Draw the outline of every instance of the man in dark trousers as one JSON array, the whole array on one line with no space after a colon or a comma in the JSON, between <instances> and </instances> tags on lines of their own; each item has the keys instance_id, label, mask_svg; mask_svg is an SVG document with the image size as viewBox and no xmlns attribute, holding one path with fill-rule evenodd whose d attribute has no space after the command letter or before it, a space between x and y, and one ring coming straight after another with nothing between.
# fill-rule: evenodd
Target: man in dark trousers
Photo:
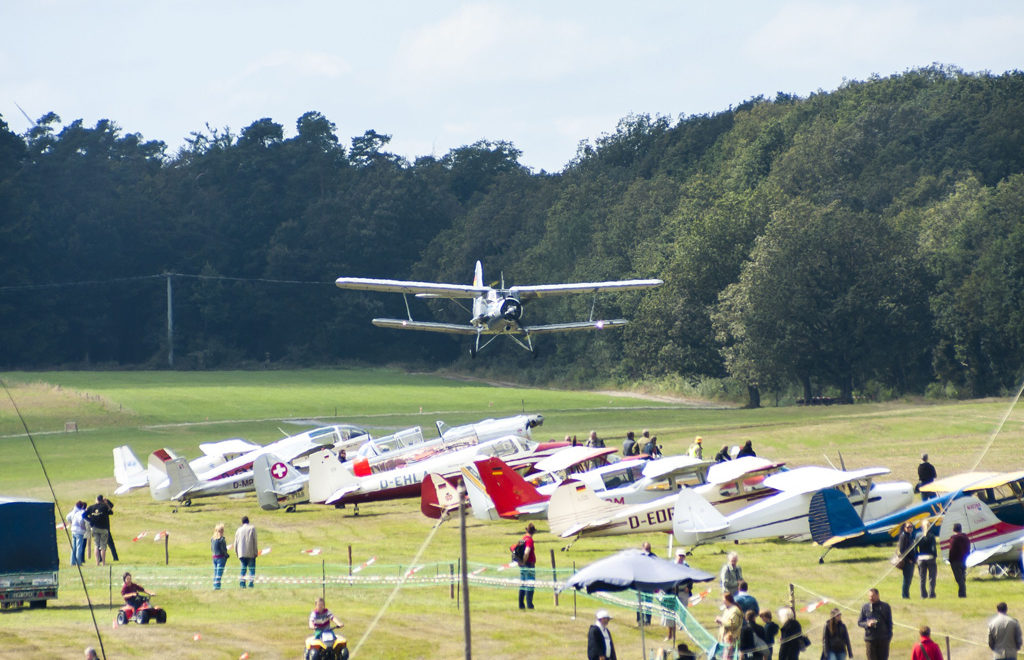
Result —
<instances>
[{"instance_id":1,"label":"man in dark trousers","mask_svg":"<svg viewBox=\"0 0 1024 660\"><path fill-rule=\"evenodd\" d=\"M915 490L920 492L920 487L933 482L937 476L935 468L928 460L928 454L924 453L921 457L921 462L917 468L919 480ZM922 500L929 500L937 495L932 492L921 492Z\"/></svg>"},{"instance_id":2,"label":"man in dark trousers","mask_svg":"<svg viewBox=\"0 0 1024 660\"><path fill-rule=\"evenodd\" d=\"M521 584L518 594L518 601L519 609L534 609L533 599L534 591L532 583L535 579L535 571L536 557L533 536L536 530L532 522L527 524L524 535L521 540L525 545L523 556L520 566L520 578ZM514 550L518 542L509 549Z\"/></svg>"},{"instance_id":3,"label":"man in dark trousers","mask_svg":"<svg viewBox=\"0 0 1024 660\"><path fill-rule=\"evenodd\" d=\"M617 660L613 641L608 626L612 617L606 609L596 611L596 623L590 626L588 633L588 645L587 656L588 660Z\"/></svg>"},{"instance_id":4,"label":"man in dark trousers","mask_svg":"<svg viewBox=\"0 0 1024 660\"><path fill-rule=\"evenodd\" d=\"M93 539L95 546L97 565L105 564L106 552L110 539L110 517L113 513L111 504L102 495L98 495L95 503L88 507L83 515L84 519L88 521L92 528Z\"/></svg>"},{"instance_id":5,"label":"man in dark trousers","mask_svg":"<svg viewBox=\"0 0 1024 660\"><path fill-rule=\"evenodd\" d=\"M869 602L863 605L857 624L865 630L866 660L888 660L890 643L892 638L892 618L890 605L880 600L878 589L872 588L869 592Z\"/></svg>"},{"instance_id":6,"label":"man in dark trousers","mask_svg":"<svg viewBox=\"0 0 1024 660\"><path fill-rule=\"evenodd\" d=\"M967 535L962 532L962 525L956 522L953 526L953 534L950 538L950 545L948 559L955 580L958 586L958 598L966 598L966 578L965 580L966 569L965 561L970 552L970 541Z\"/></svg>"}]
</instances>

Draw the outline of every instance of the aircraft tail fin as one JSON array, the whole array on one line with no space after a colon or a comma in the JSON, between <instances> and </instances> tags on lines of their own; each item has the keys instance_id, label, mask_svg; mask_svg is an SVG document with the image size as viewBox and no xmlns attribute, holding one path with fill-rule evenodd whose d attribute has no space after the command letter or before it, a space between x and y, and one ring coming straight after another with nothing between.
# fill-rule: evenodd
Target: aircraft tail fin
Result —
<instances>
[{"instance_id":1,"label":"aircraft tail fin","mask_svg":"<svg viewBox=\"0 0 1024 660\"><path fill-rule=\"evenodd\" d=\"M309 455L309 488L310 502L324 503L338 490L347 484L356 485L357 477L352 473L352 462L341 463L334 452L328 449L324 449Z\"/></svg>"},{"instance_id":2,"label":"aircraft tail fin","mask_svg":"<svg viewBox=\"0 0 1024 660\"><path fill-rule=\"evenodd\" d=\"M551 533L563 537L571 536L588 528L601 525L618 511L627 507L602 500L595 495L585 484L575 480L566 480L551 495L548 507L548 519Z\"/></svg>"},{"instance_id":3,"label":"aircraft tail fin","mask_svg":"<svg viewBox=\"0 0 1024 660\"><path fill-rule=\"evenodd\" d=\"M949 547L954 524L959 523L970 540L972 549L977 546L983 549L998 544L997 539L1002 540L1024 533L1023 527L1001 521L992 511L989 506L975 497L971 496L954 500L948 507L943 516L939 539L942 556L948 560Z\"/></svg>"},{"instance_id":4,"label":"aircraft tail fin","mask_svg":"<svg viewBox=\"0 0 1024 660\"><path fill-rule=\"evenodd\" d=\"M500 519L493 501L489 496L483 483L480 479L475 463L460 468L462 479L467 491L474 517L478 519L492 521Z\"/></svg>"},{"instance_id":5,"label":"aircraft tail fin","mask_svg":"<svg viewBox=\"0 0 1024 660\"><path fill-rule=\"evenodd\" d=\"M428 473L421 483L421 512L428 518L439 519L448 513L457 509L459 505L459 498L457 490L451 483L436 473Z\"/></svg>"},{"instance_id":6,"label":"aircraft tail fin","mask_svg":"<svg viewBox=\"0 0 1024 660\"><path fill-rule=\"evenodd\" d=\"M115 490L115 494L124 494L135 488L140 488L147 485L148 481L147 471L129 446L125 445L113 449L114 469L114 475L119 487Z\"/></svg>"},{"instance_id":7,"label":"aircraft tail fin","mask_svg":"<svg viewBox=\"0 0 1024 660\"><path fill-rule=\"evenodd\" d=\"M308 479L295 468L271 453L258 455L253 464L254 486L259 504L263 510L275 510L281 508L281 501L302 491Z\"/></svg>"},{"instance_id":8,"label":"aircraft tail fin","mask_svg":"<svg viewBox=\"0 0 1024 660\"><path fill-rule=\"evenodd\" d=\"M483 296L479 296L473 299L473 318L480 318L485 315L487 303ZM473 286L480 287L486 286L484 284L482 263L478 260L475 267Z\"/></svg>"},{"instance_id":9,"label":"aircraft tail fin","mask_svg":"<svg viewBox=\"0 0 1024 660\"><path fill-rule=\"evenodd\" d=\"M502 517L515 517L520 513L519 508L525 505L536 504L545 502L549 499L538 492L536 488L499 458L492 457L475 462L480 479L484 486L488 495L494 503L498 513Z\"/></svg>"},{"instance_id":10,"label":"aircraft tail fin","mask_svg":"<svg viewBox=\"0 0 1024 660\"><path fill-rule=\"evenodd\" d=\"M703 497L691 489L683 488L678 492L673 517L673 533L678 542L693 545L699 544L702 536L712 535L721 532L729 527L729 521Z\"/></svg>"},{"instance_id":11,"label":"aircraft tail fin","mask_svg":"<svg viewBox=\"0 0 1024 660\"><path fill-rule=\"evenodd\" d=\"M187 492L200 483L198 479L185 458L176 456L168 450L160 449L151 454L148 461L149 477L149 485L153 498L161 501L187 499Z\"/></svg>"},{"instance_id":12,"label":"aircraft tail fin","mask_svg":"<svg viewBox=\"0 0 1024 660\"><path fill-rule=\"evenodd\" d=\"M849 500L842 492L834 488L827 488L815 493L811 499L808 519L812 540L822 546L831 546L848 538L861 535L866 531L862 520Z\"/></svg>"}]
</instances>

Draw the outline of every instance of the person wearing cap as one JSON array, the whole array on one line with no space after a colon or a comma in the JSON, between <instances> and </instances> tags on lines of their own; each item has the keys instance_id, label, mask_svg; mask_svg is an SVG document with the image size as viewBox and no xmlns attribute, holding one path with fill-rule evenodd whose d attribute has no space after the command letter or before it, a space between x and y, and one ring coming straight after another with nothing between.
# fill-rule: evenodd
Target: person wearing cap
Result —
<instances>
[{"instance_id":1,"label":"person wearing cap","mask_svg":"<svg viewBox=\"0 0 1024 660\"><path fill-rule=\"evenodd\" d=\"M587 653L588 660L617 660L613 641L608 626L612 618L608 610L602 609L596 612L594 624L590 626L588 633L588 648Z\"/></svg>"},{"instance_id":2,"label":"person wearing cap","mask_svg":"<svg viewBox=\"0 0 1024 660\"><path fill-rule=\"evenodd\" d=\"M518 603L519 609L534 609L533 599L534 591L532 583L535 579L535 571L536 557L533 536L536 530L535 525L531 522L526 525L525 533L521 540L525 546L522 563L520 567L520 588L518 594Z\"/></svg>"},{"instance_id":3,"label":"person wearing cap","mask_svg":"<svg viewBox=\"0 0 1024 660\"><path fill-rule=\"evenodd\" d=\"M915 492L920 492L920 488L925 485L933 482L937 478L937 473L934 467L928 460L928 454L924 452L921 456L921 462L917 468L919 481L915 488ZM935 492L921 492L922 500L927 500L936 496Z\"/></svg>"},{"instance_id":4,"label":"person wearing cap","mask_svg":"<svg viewBox=\"0 0 1024 660\"><path fill-rule=\"evenodd\" d=\"M702 443L703 441L701 436L696 436L693 444L689 447L688 452L689 456L698 460L703 460L703 454Z\"/></svg>"}]
</instances>

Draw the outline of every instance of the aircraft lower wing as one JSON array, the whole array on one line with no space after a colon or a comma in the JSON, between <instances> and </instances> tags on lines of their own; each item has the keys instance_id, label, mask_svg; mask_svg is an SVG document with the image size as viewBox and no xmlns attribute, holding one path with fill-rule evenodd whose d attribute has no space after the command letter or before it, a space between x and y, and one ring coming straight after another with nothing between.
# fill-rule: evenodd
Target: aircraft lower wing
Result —
<instances>
[{"instance_id":1,"label":"aircraft lower wing","mask_svg":"<svg viewBox=\"0 0 1024 660\"><path fill-rule=\"evenodd\" d=\"M482 286L424 282L384 279L341 277L336 280L336 286L343 289L347 289L414 294L429 294L433 296L448 298L474 298L487 293L492 289Z\"/></svg>"},{"instance_id":2,"label":"aircraft lower wing","mask_svg":"<svg viewBox=\"0 0 1024 660\"><path fill-rule=\"evenodd\" d=\"M613 319L611 320L605 320L581 322L571 322L554 324L531 326L525 326L521 329L526 333L536 335L561 332L565 332L587 330L598 330L627 325L629 321L622 319Z\"/></svg>"},{"instance_id":3,"label":"aircraft lower wing","mask_svg":"<svg viewBox=\"0 0 1024 660\"><path fill-rule=\"evenodd\" d=\"M474 326L469 325L429 322L413 321L406 319L398 319L376 318L372 320L372 324L378 327L383 327L397 329L427 331L452 334L469 335L476 335L478 331Z\"/></svg>"}]
</instances>

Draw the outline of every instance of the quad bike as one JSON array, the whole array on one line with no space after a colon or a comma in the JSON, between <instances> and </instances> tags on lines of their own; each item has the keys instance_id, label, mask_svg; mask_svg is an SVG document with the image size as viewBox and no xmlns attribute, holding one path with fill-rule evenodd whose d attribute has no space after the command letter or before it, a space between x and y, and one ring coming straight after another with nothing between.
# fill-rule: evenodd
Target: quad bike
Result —
<instances>
[{"instance_id":1,"label":"quad bike","mask_svg":"<svg viewBox=\"0 0 1024 660\"><path fill-rule=\"evenodd\" d=\"M335 633L336 628L329 628L321 633L319 638L314 635L307 638L305 642L305 660L349 660L349 651L346 638Z\"/></svg>"},{"instance_id":2,"label":"quad bike","mask_svg":"<svg viewBox=\"0 0 1024 660\"><path fill-rule=\"evenodd\" d=\"M150 604L148 595L139 594L143 602L137 607L127 604L118 611L117 616L117 624L123 625L133 621L140 624L146 624L153 619L160 624L166 623L166 613L164 609Z\"/></svg>"}]
</instances>

